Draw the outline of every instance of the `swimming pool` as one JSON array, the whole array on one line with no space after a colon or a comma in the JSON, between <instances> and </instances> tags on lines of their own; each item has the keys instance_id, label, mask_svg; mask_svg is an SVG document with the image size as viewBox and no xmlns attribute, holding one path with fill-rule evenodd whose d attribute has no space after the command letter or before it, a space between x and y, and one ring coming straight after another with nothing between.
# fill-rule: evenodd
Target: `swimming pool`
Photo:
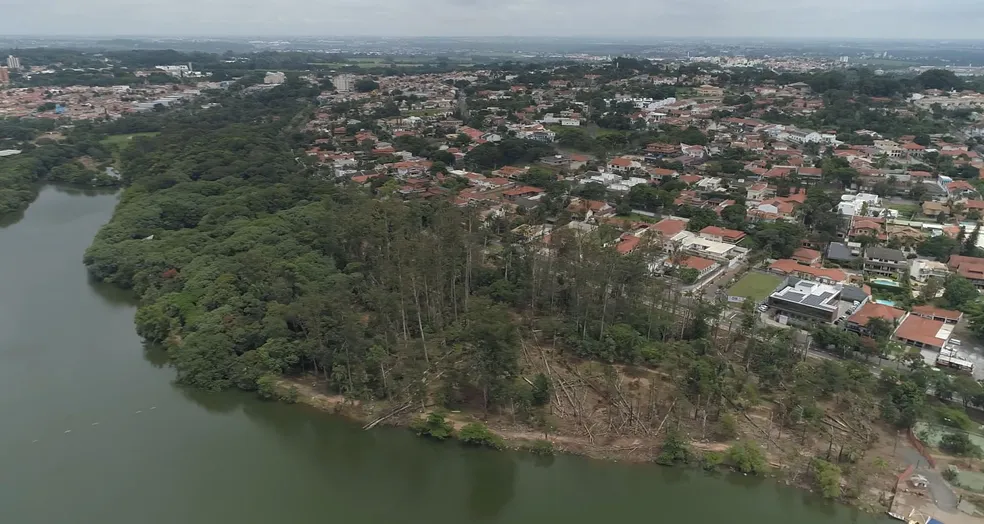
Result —
<instances>
[{"instance_id":1,"label":"swimming pool","mask_svg":"<svg viewBox=\"0 0 984 524\"><path fill-rule=\"evenodd\" d=\"M895 287L897 288L902 286L899 283L893 280L885 278L875 278L870 281L873 285L888 287Z\"/></svg>"},{"instance_id":2,"label":"swimming pool","mask_svg":"<svg viewBox=\"0 0 984 524\"><path fill-rule=\"evenodd\" d=\"M890 306L894 307L896 303L893 301L881 299L875 299L874 302L878 304Z\"/></svg>"}]
</instances>

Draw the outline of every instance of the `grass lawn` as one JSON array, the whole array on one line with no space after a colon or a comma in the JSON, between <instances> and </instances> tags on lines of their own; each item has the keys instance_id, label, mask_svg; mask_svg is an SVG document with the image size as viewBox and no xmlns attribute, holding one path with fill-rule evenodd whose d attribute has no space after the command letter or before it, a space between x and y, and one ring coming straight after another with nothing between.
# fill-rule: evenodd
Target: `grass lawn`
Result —
<instances>
[{"instance_id":1,"label":"grass lawn","mask_svg":"<svg viewBox=\"0 0 984 524\"><path fill-rule=\"evenodd\" d=\"M885 207L898 211L900 214L900 218L909 219L914 215L918 215L922 209L919 204L889 204Z\"/></svg>"},{"instance_id":2,"label":"grass lawn","mask_svg":"<svg viewBox=\"0 0 984 524\"><path fill-rule=\"evenodd\" d=\"M135 137L147 137L156 136L159 132L146 132L144 133L136 133L126 134L110 135L100 141L103 144L111 146L118 146L126 144Z\"/></svg>"},{"instance_id":3,"label":"grass lawn","mask_svg":"<svg viewBox=\"0 0 984 524\"><path fill-rule=\"evenodd\" d=\"M765 299L779 285L782 280L779 276L755 272L750 272L745 275L728 290L729 296L739 296L749 298L757 302Z\"/></svg>"}]
</instances>

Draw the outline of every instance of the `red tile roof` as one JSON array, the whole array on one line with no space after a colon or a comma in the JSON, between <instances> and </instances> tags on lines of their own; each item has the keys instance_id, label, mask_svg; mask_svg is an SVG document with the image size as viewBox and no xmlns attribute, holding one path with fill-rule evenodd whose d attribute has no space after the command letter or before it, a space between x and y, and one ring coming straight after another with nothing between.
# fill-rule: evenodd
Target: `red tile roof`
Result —
<instances>
[{"instance_id":1,"label":"red tile roof","mask_svg":"<svg viewBox=\"0 0 984 524\"><path fill-rule=\"evenodd\" d=\"M530 194L538 194L544 192L543 189L531 186L522 186L522 187L506 190L503 194L507 196L520 196Z\"/></svg>"},{"instance_id":2,"label":"red tile roof","mask_svg":"<svg viewBox=\"0 0 984 524\"><path fill-rule=\"evenodd\" d=\"M688 222L676 219L665 218L648 229L658 232L664 239L668 239L685 230Z\"/></svg>"},{"instance_id":3,"label":"red tile roof","mask_svg":"<svg viewBox=\"0 0 984 524\"><path fill-rule=\"evenodd\" d=\"M962 317L962 313L959 311L949 310L929 305L912 306L912 313L925 317L933 317L951 319L957 321Z\"/></svg>"},{"instance_id":4,"label":"red tile roof","mask_svg":"<svg viewBox=\"0 0 984 524\"><path fill-rule=\"evenodd\" d=\"M609 165L613 165L621 167L631 167L632 163L631 159L620 157L612 159L609 163Z\"/></svg>"},{"instance_id":5,"label":"red tile roof","mask_svg":"<svg viewBox=\"0 0 984 524\"><path fill-rule=\"evenodd\" d=\"M793 259L802 262L810 263L821 256L821 252L805 248L799 248L794 251L792 257Z\"/></svg>"},{"instance_id":6,"label":"red tile roof","mask_svg":"<svg viewBox=\"0 0 984 524\"><path fill-rule=\"evenodd\" d=\"M946 341L935 336L945 324L941 321L932 320L914 315L909 315L898 328L895 333L896 338L914 341L936 347L942 347Z\"/></svg>"},{"instance_id":7,"label":"red tile roof","mask_svg":"<svg viewBox=\"0 0 984 524\"><path fill-rule=\"evenodd\" d=\"M738 241L746 236L745 232L714 226L707 226L699 232L699 233L714 236L718 236L729 240Z\"/></svg>"},{"instance_id":8,"label":"red tile roof","mask_svg":"<svg viewBox=\"0 0 984 524\"><path fill-rule=\"evenodd\" d=\"M616 246L616 251L621 254L627 254L636 248L641 243L641 238L628 233L621 235L619 242Z\"/></svg>"},{"instance_id":9,"label":"red tile roof","mask_svg":"<svg viewBox=\"0 0 984 524\"><path fill-rule=\"evenodd\" d=\"M873 318L882 318L887 320L894 326L897 320L901 319L906 313L904 310L881 304L870 301L866 303L849 318L849 322L857 324L861 326L867 326L868 322Z\"/></svg>"},{"instance_id":10,"label":"red tile roof","mask_svg":"<svg viewBox=\"0 0 984 524\"><path fill-rule=\"evenodd\" d=\"M715 265L717 263L712 260L694 256L689 256L679 261L679 265L691 268L699 271L703 271Z\"/></svg>"},{"instance_id":11,"label":"red tile roof","mask_svg":"<svg viewBox=\"0 0 984 524\"><path fill-rule=\"evenodd\" d=\"M781 259L776 261L770 266L770 270L786 274L803 275L807 275L817 279L825 279L834 282L846 282L847 276L843 271L836 269L819 268L800 264L796 261L791 259Z\"/></svg>"}]
</instances>

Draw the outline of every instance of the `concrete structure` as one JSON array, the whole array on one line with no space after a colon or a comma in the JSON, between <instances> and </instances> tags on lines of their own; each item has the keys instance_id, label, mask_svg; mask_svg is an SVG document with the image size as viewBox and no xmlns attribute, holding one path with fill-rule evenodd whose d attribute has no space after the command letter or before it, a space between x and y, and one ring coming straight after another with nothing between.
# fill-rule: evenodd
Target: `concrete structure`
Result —
<instances>
[{"instance_id":1,"label":"concrete structure","mask_svg":"<svg viewBox=\"0 0 984 524\"><path fill-rule=\"evenodd\" d=\"M832 323L838 316L840 308L840 298L843 287L806 281L799 281L774 293L768 297L768 305L777 311L777 314L787 317L791 321L801 323L819 322Z\"/></svg>"},{"instance_id":2,"label":"concrete structure","mask_svg":"<svg viewBox=\"0 0 984 524\"><path fill-rule=\"evenodd\" d=\"M6 63L8 68L12 70L18 70L21 68L21 64L19 58L12 55L8 55Z\"/></svg>"},{"instance_id":3,"label":"concrete structure","mask_svg":"<svg viewBox=\"0 0 984 524\"><path fill-rule=\"evenodd\" d=\"M9 75L9 71L7 67L0 67L0 84L5 84L9 83L10 80Z\"/></svg>"}]
</instances>

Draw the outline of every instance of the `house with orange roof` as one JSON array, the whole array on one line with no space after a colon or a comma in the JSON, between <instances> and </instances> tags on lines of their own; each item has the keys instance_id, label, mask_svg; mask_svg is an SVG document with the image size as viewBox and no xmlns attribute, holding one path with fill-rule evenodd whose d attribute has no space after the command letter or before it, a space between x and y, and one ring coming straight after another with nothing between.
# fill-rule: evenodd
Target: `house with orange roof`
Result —
<instances>
[{"instance_id":1,"label":"house with orange roof","mask_svg":"<svg viewBox=\"0 0 984 524\"><path fill-rule=\"evenodd\" d=\"M868 326L869 322L875 318L880 318L886 320L894 331L896 327L906 315L906 311L904 310L870 301L863 304L855 313L848 317L845 323L845 328L863 335L869 335Z\"/></svg>"},{"instance_id":2,"label":"house with orange roof","mask_svg":"<svg viewBox=\"0 0 984 524\"><path fill-rule=\"evenodd\" d=\"M629 253L636 249L641 242L641 238L630 233L623 233L620 237L618 242L615 247L618 253L624 255Z\"/></svg>"},{"instance_id":3,"label":"house with orange roof","mask_svg":"<svg viewBox=\"0 0 984 524\"><path fill-rule=\"evenodd\" d=\"M625 173L635 168L641 168L641 164L629 158L623 157L617 157L608 162L607 167L609 170L617 173Z\"/></svg>"},{"instance_id":4,"label":"house with orange roof","mask_svg":"<svg viewBox=\"0 0 984 524\"><path fill-rule=\"evenodd\" d=\"M791 258L801 264L809 266L814 266L819 264L822 256L820 252L815 250L804 248L799 248L794 251Z\"/></svg>"},{"instance_id":5,"label":"house with orange roof","mask_svg":"<svg viewBox=\"0 0 984 524\"><path fill-rule=\"evenodd\" d=\"M718 263L712 260L696 256L686 256L677 261L677 267L695 269L698 273L698 280L702 279L715 270L719 265Z\"/></svg>"},{"instance_id":6,"label":"house with orange roof","mask_svg":"<svg viewBox=\"0 0 984 524\"><path fill-rule=\"evenodd\" d=\"M844 271L837 269L808 266L800 264L795 260L789 259L780 259L772 263L769 268L770 271L781 275L786 275L795 276L802 279L827 284L842 284L849 282L849 277Z\"/></svg>"},{"instance_id":7,"label":"house with orange roof","mask_svg":"<svg viewBox=\"0 0 984 524\"><path fill-rule=\"evenodd\" d=\"M951 337L954 326L950 324L913 314L906 317L895 331L893 338L906 345L920 349L926 349L940 351Z\"/></svg>"},{"instance_id":8,"label":"house with orange roof","mask_svg":"<svg viewBox=\"0 0 984 524\"><path fill-rule=\"evenodd\" d=\"M971 281L979 290L984 288L984 258L980 258L960 255L951 255L947 263L947 267L953 272Z\"/></svg>"},{"instance_id":9,"label":"house with orange roof","mask_svg":"<svg viewBox=\"0 0 984 524\"><path fill-rule=\"evenodd\" d=\"M492 172L493 175L499 176L512 179L517 178L525 174L528 170L527 168L523 168L512 166L505 166Z\"/></svg>"},{"instance_id":10,"label":"house with orange roof","mask_svg":"<svg viewBox=\"0 0 984 524\"><path fill-rule=\"evenodd\" d=\"M741 231L718 227L719 226L707 226L699 232L699 235L704 238L718 242L722 242L730 244L736 244L746 237L745 233Z\"/></svg>"},{"instance_id":11,"label":"house with orange roof","mask_svg":"<svg viewBox=\"0 0 984 524\"><path fill-rule=\"evenodd\" d=\"M681 232L685 230L689 221L685 219L675 218L664 218L659 222L650 226L649 230L653 232L658 238L660 240L664 242L668 241Z\"/></svg>"},{"instance_id":12,"label":"house with orange roof","mask_svg":"<svg viewBox=\"0 0 984 524\"><path fill-rule=\"evenodd\" d=\"M927 304L927 305L912 306L911 314L949 324L956 324L963 318L963 312L946 309Z\"/></svg>"}]
</instances>

